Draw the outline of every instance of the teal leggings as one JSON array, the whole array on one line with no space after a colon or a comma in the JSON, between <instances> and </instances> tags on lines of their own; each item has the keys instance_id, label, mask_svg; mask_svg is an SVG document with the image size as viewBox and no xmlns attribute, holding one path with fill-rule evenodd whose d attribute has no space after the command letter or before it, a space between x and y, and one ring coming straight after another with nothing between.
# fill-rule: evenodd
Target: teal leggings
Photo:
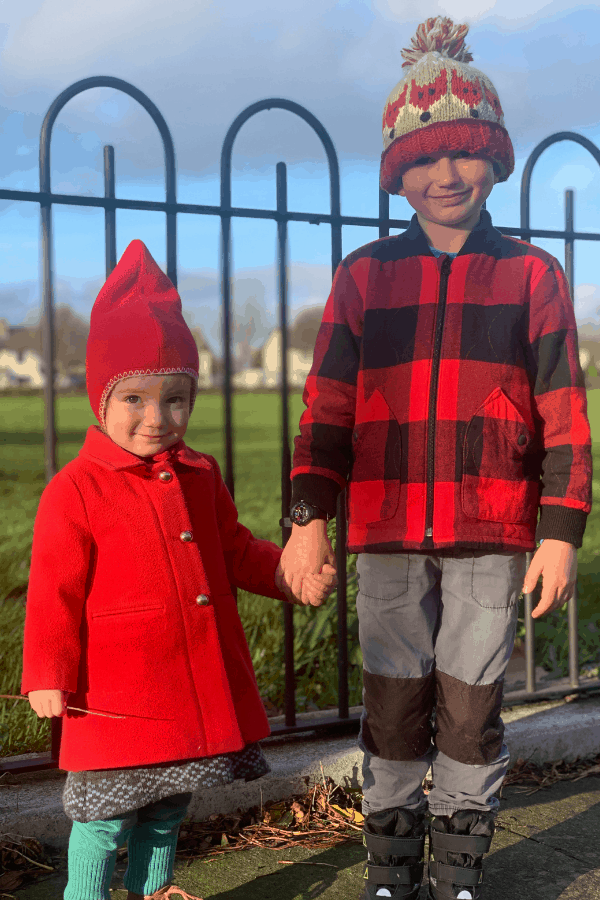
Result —
<instances>
[{"instance_id":1,"label":"teal leggings","mask_svg":"<svg viewBox=\"0 0 600 900\"><path fill-rule=\"evenodd\" d=\"M179 828L185 816L192 797L192 793L183 793L164 798L141 809L103 821L95 821L87 823L73 822L68 851L68 881L64 894L64 900L110 900L109 890L117 855L117 849L126 842L128 846L128 867L124 877L126 890L143 895L150 895L171 881Z\"/></svg>"}]
</instances>

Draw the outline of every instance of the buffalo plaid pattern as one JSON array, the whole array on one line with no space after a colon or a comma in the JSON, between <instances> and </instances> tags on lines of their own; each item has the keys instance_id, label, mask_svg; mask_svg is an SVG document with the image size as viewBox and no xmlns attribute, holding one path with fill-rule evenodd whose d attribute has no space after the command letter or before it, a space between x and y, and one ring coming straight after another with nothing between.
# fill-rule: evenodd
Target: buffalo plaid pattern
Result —
<instances>
[{"instance_id":1,"label":"buffalo plaid pattern","mask_svg":"<svg viewBox=\"0 0 600 900\"><path fill-rule=\"evenodd\" d=\"M387 552L460 548L499 550L533 550L536 538L556 538L580 546L591 503L591 441L573 308L565 275L558 262L544 250L496 231L486 210L482 210L480 220L455 258L433 255L416 216L403 234L381 239L352 252L338 267L317 338L313 363L304 391L306 409L301 418L292 467L293 502L302 499L335 514L337 494L348 484L349 552Z\"/></svg>"}]
</instances>

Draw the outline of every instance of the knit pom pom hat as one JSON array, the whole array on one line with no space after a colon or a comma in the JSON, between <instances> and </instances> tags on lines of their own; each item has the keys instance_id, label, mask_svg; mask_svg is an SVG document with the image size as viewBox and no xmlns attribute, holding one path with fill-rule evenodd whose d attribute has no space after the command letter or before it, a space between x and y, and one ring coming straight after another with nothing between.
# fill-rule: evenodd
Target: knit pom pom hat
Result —
<instances>
[{"instance_id":1,"label":"knit pom pom hat","mask_svg":"<svg viewBox=\"0 0 600 900\"><path fill-rule=\"evenodd\" d=\"M380 181L382 189L394 195L401 186L401 171L418 158L436 152L454 152L463 150L484 155L497 164L499 181L505 181L514 170L514 154L511 141L504 125L503 112L498 95L490 79L478 70L469 66L472 56L465 44L468 24L455 25L450 18L437 17L428 19L418 27L410 48L401 51L408 71L389 96L383 114L383 151L381 160Z\"/></svg>"},{"instance_id":2,"label":"knit pom pom hat","mask_svg":"<svg viewBox=\"0 0 600 900\"><path fill-rule=\"evenodd\" d=\"M184 373L192 377L190 412L194 402L199 371L199 358L195 341L183 317L180 297L172 282L161 270L142 241L134 240L129 245L98 295L92 309L86 356L86 375L88 395L92 409L101 425L105 425L106 406L111 391L118 381L135 375L167 375Z\"/></svg>"}]
</instances>

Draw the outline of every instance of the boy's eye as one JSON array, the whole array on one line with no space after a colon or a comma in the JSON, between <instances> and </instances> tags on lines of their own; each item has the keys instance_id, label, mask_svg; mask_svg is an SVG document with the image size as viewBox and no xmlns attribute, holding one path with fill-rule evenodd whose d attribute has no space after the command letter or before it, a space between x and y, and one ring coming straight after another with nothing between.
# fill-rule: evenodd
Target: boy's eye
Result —
<instances>
[{"instance_id":1,"label":"boy's eye","mask_svg":"<svg viewBox=\"0 0 600 900\"><path fill-rule=\"evenodd\" d=\"M422 166L430 164L434 161L431 157L420 157L415 161L414 165L418 166Z\"/></svg>"},{"instance_id":2,"label":"boy's eye","mask_svg":"<svg viewBox=\"0 0 600 900\"><path fill-rule=\"evenodd\" d=\"M168 402L171 403L177 403L184 402L185 398L181 395L177 395L170 398L169 398Z\"/></svg>"}]
</instances>

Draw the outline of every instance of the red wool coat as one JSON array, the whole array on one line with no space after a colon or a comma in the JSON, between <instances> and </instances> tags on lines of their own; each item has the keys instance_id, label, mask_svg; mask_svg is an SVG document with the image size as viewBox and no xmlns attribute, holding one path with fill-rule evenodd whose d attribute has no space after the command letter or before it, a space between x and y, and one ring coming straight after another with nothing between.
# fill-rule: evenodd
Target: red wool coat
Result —
<instances>
[{"instance_id":1,"label":"red wool coat","mask_svg":"<svg viewBox=\"0 0 600 900\"><path fill-rule=\"evenodd\" d=\"M70 712L64 719L59 766L71 771L144 765L209 756L237 750L269 734L269 727L260 698L245 637L230 585L282 600L273 578L282 550L269 541L257 539L237 521L237 512L214 458L190 449L183 442L146 462L121 448L94 426L89 429L81 453L52 479L42 495L35 523L31 570L26 613L22 690L55 689L71 692L68 705L126 716L122 720Z\"/></svg>"}]
</instances>

